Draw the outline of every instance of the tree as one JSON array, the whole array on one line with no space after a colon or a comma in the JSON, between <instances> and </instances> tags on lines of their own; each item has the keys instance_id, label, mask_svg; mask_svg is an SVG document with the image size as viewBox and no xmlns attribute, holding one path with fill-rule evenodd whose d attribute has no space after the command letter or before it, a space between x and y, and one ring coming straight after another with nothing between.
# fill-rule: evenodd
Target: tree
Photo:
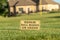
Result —
<instances>
[{"instance_id":1,"label":"tree","mask_svg":"<svg viewBox=\"0 0 60 40\"><path fill-rule=\"evenodd\" d=\"M5 15L6 15L7 3L7 1L5 0L0 0L0 15L4 16Z\"/></svg>"},{"instance_id":2,"label":"tree","mask_svg":"<svg viewBox=\"0 0 60 40\"><path fill-rule=\"evenodd\" d=\"M0 9L4 9L6 7L4 6L8 6L6 4L6 0L0 0Z\"/></svg>"},{"instance_id":3,"label":"tree","mask_svg":"<svg viewBox=\"0 0 60 40\"><path fill-rule=\"evenodd\" d=\"M31 0L34 1L36 4L36 12L40 11L39 10L39 4L40 0Z\"/></svg>"}]
</instances>

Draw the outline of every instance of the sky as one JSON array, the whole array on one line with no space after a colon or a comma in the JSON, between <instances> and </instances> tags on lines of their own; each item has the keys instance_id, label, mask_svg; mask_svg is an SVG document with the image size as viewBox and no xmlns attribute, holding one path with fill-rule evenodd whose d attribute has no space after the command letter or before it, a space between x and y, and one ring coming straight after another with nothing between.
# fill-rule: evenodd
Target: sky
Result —
<instances>
[{"instance_id":1,"label":"sky","mask_svg":"<svg viewBox=\"0 0 60 40\"><path fill-rule=\"evenodd\" d=\"M53 0L56 2L60 3L60 0Z\"/></svg>"}]
</instances>

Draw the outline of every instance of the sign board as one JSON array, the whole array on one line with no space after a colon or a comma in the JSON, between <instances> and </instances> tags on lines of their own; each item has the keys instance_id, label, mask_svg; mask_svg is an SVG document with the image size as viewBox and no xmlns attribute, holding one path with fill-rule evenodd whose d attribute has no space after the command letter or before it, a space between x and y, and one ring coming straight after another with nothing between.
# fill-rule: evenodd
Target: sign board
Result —
<instances>
[{"instance_id":1,"label":"sign board","mask_svg":"<svg viewBox=\"0 0 60 40\"><path fill-rule=\"evenodd\" d=\"M40 28L40 21L38 20L21 20L20 23L20 29L23 30L39 30Z\"/></svg>"}]
</instances>

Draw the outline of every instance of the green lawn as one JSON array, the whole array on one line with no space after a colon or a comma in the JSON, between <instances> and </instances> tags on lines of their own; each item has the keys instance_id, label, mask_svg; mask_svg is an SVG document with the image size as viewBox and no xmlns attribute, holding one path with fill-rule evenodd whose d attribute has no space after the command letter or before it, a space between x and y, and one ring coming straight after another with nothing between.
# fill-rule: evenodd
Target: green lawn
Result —
<instances>
[{"instance_id":1,"label":"green lawn","mask_svg":"<svg viewBox=\"0 0 60 40\"><path fill-rule=\"evenodd\" d=\"M40 17L40 13L32 13L34 14L27 15L25 14L20 16L14 17L5 17L7 18L0 16L0 40L60 40L60 13L43 13L42 17L41 15ZM20 20L40 20L41 24L40 30L36 31L37 30L24 30L26 31L20 30Z\"/></svg>"}]
</instances>

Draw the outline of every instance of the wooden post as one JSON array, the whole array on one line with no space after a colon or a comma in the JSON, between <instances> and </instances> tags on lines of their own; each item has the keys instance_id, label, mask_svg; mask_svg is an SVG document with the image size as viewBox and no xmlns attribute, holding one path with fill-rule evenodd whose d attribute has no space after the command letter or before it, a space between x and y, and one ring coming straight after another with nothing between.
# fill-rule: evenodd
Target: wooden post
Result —
<instances>
[{"instance_id":1,"label":"wooden post","mask_svg":"<svg viewBox=\"0 0 60 40\"><path fill-rule=\"evenodd\" d=\"M42 16L42 0L40 0L40 16Z\"/></svg>"}]
</instances>

